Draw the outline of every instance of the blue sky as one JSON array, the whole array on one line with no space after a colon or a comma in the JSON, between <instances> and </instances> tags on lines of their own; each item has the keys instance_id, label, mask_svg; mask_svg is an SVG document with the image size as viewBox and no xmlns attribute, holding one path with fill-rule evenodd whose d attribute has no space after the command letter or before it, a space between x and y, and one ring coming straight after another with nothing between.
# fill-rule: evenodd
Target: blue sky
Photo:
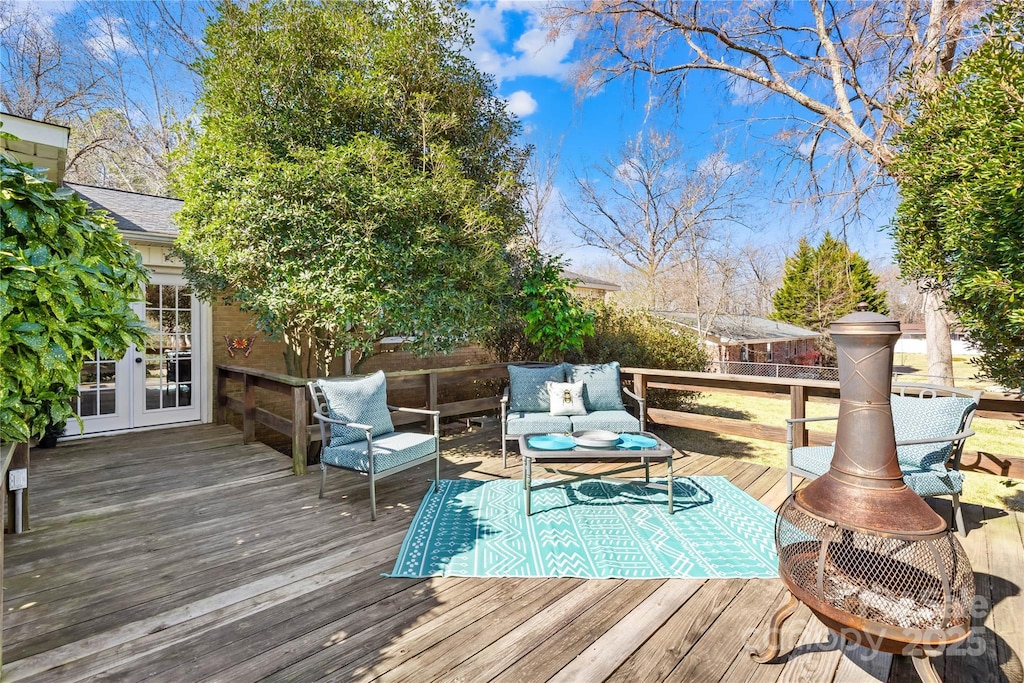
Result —
<instances>
[{"instance_id":1,"label":"blue sky","mask_svg":"<svg viewBox=\"0 0 1024 683\"><path fill-rule=\"evenodd\" d=\"M508 100L510 109L522 119L527 139L537 146L562 143L558 190L568 198L573 194L569 169L581 171L609 156L615 156L627 139L646 128L672 131L685 147L689 163L698 163L724 141L732 162L747 161L762 171L755 188L757 196L748 222L752 229L737 228L733 236L736 243L782 244L790 252L801 235L817 239L827 228L839 233L842 225L823 222L808 208L791 208L792 181L778 174L779 152L768 140L781 124L776 118L786 112L787 103L770 101L756 109L749 104L750 93L712 72L692 75L681 107L648 107L651 96L644 83L625 80L608 85L598 94L579 102L571 82L572 70L582 47L572 34L561 34L555 42L548 41L548 30L542 23L543 2L470 2L469 11L475 22L473 57L480 67L495 76L500 94ZM882 229L891 217L892 204L884 200L869 218L846 228L851 246L872 261L891 261L891 241ZM597 249L580 247L580 242L570 234L568 222L554 215L548 227L558 244L579 266L594 265L609 259Z\"/></svg>"},{"instance_id":2,"label":"blue sky","mask_svg":"<svg viewBox=\"0 0 1024 683\"><path fill-rule=\"evenodd\" d=\"M571 170L581 172L607 158L615 157L627 139L646 129L672 132L684 147L688 164L695 165L724 143L731 163L743 162L760 170L747 228L737 227L732 237L734 245L749 242L779 246L791 253L800 235L817 239L827 228L839 233L841 225L820 221L810 209L792 209L793 182L777 173L780 151L769 142L788 104L771 101L754 110L749 89L727 82L722 76L708 72L693 73L680 107L648 107L651 96L643 82L615 81L597 94L579 102L571 84L572 70L582 51L580 42L568 31L552 41L542 19L544 3L519 0L470 2L467 8L474 22L475 43L470 54L480 67L494 76L500 94L523 123L525 140L541 148L561 145L557 192L572 199ZM891 243L884 230L892 211L891 202L882 202L875 215L845 230L852 247L878 264L891 261ZM558 211L552 211L548 231L557 249L564 252L582 270L611 260L602 250L583 246L570 232L568 220ZM88 6L69 0L28 0L53 18L63 14L88 12ZM81 43L100 59L102 49L86 20Z\"/></svg>"}]
</instances>

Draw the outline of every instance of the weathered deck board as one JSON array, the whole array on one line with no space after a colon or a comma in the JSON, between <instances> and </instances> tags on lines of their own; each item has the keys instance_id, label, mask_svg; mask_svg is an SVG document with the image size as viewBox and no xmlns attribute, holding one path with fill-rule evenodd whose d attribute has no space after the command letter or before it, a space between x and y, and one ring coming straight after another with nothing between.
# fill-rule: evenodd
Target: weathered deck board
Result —
<instances>
[{"instance_id":1,"label":"weathered deck board","mask_svg":"<svg viewBox=\"0 0 1024 683\"><path fill-rule=\"evenodd\" d=\"M783 595L779 580L665 581L475 578L384 579L427 486L428 468L414 468L379 483L377 523L370 521L366 483L355 475L331 471L325 500L316 499L319 475L292 477L290 460L260 444L241 445L240 433L229 427L208 425L73 442L33 454L33 528L28 534L8 537L5 560L4 679L12 681L371 681L646 681L913 680L913 670L902 660L837 645L804 607L783 626L783 657L761 666L748 658L743 645L758 638ZM986 680L1021 681L1024 516L964 506L971 532L964 544L978 574L978 591L988 604L976 621L982 656L946 656L937 663L947 682ZM497 430L480 430L445 439L443 477L482 479L520 476L518 456L502 471ZM723 475L771 508L787 496L783 472L750 463L693 453L675 460L676 475ZM586 465L594 473L610 466Z\"/></svg>"}]
</instances>

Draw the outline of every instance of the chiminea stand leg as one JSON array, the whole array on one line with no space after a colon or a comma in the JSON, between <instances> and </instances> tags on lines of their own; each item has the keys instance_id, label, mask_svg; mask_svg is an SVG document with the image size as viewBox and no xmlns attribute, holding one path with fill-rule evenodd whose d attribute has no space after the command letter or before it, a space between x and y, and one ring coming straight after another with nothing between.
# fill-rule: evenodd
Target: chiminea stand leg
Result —
<instances>
[{"instance_id":1,"label":"chiminea stand leg","mask_svg":"<svg viewBox=\"0 0 1024 683\"><path fill-rule=\"evenodd\" d=\"M769 638L768 643L764 649L759 652L755 647L748 643L746 649L753 660L759 663L766 663L772 661L779 655L780 647L780 633L782 624L795 612L800 603L793 594L787 592L789 596L787 601L775 612L768 627L769 631Z\"/></svg>"},{"instance_id":2,"label":"chiminea stand leg","mask_svg":"<svg viewBox=\"0 0 1024 683\"><path fill-rule=\"evenodd\" d=\"M931 655L918 648L909 654L915 669L923 683L943 683L935 670L931 660Z\"/></svg>"}]
</instances>

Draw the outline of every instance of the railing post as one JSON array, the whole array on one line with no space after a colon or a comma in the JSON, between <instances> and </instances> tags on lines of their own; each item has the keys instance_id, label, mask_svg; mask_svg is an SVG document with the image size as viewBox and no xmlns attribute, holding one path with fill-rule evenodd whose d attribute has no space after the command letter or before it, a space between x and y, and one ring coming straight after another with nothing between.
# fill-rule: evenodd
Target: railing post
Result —
<instances>
[{"instance_id":1,"label":"railing post","mask_svg":"<svg viewBox=\"0 0 1024 683\"><path fill-rule=\"evenodd\" d=\"M227 376L225 372L218 368L217 373L215 401L215 418L216 424L222 425L227 423Z\"/></svg>"},{"instance_id":2,"label":"railing post","mask_svg":"<svg viewBox=\"0 0 1024 683\"><path fill-rule=\"evenodd\" d=\"M309 419L309 408L306 386L297 386L292 389L293 399L292 440L293 471L295 475L303 475L307 473L307 461L309 441L308 429Z\"/></svg>"},{"instance_id":3,"label":"railing post","mask_svg":"<svg viewBox=\"0 0 1024 683\"><path fill-rule=\"evenodd\" d=\"M642 373L634 372L633 375L633 390L635 394L644 400L644 410L646 413L647 385L647 376ZM643 417L646 422L647 415L644 415Z\"/></svg>"},{"instance_id":4,"label":"railing post","mask_svg":"<svg viewBox=\"0 0 1024 683\"><path fill-rule=\"evenodd\" d=\"M790 385L791 411L791 418L796 419L806 417L806 396L805 387L801 385ZM808 446L808 435L806 423L798 423L794 425L793 434L793 447L796 448Z\"/></svg>"},{"instance_id":5,"label":"railing post","mask_svg":"<svg viewBox=\"0 0 1024 683\"><path fill-rule=\"evenodd\" d=\"M8 483L8 471L23 468L28 472L30 468L30 447L28 443L17 443L8 470L3 474L4 478L2 485L6 493L8 522L12 533L17 531L15 524L16 512L16 507L18 496L7 491ZM22 531L30 530L29 495L30 489L27 485L20 493L21 509Z\"/></svg>"},{"instance_id":6,"label":"railing post","mask_svg":"<svg viewBox=\"0 0 1024 683\"><path fill-rule=\"evenodd\" d=\"M432 410L437 410L438 400L438 377L436 372L430 372L427 376L427 409ZM431 416L426 416L426 423L428 432L431 431L433 423Z\"/></svg>"},{"instance_id":7,"label":"railing post","mask_svg":"<svg viewBox=\"0 0 1024 683\"><path fill-rule=\"evenodd\" d=\"M247 372L243 377L243 407L242 420L243 444L248 444L255 441L256 415L255 416L256 400L255 385Z\"/></svg>"}]
</instances>

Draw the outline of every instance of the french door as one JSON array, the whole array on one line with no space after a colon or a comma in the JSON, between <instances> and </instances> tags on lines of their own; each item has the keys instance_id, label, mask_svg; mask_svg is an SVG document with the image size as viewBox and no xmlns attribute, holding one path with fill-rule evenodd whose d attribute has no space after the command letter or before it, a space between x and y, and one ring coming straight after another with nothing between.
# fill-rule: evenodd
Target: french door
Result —
<instances>
[{"instance_id":1,"label":"french door","mask_svg":"<svg viewBox=\"0 0 1024 683\"><path fill-rule=\"evenodd\" d=\"M152 275L145 292L144 300L133 305L148 330L145 348L132 347L123 358L114 360L97 357L86 362L82 370L76 408L86 428L81 433L75 420L68 423L68 435L95 433L193 421L201 419L202 356L200 303L180 276Z\"/></svg>"}]
</instances>

